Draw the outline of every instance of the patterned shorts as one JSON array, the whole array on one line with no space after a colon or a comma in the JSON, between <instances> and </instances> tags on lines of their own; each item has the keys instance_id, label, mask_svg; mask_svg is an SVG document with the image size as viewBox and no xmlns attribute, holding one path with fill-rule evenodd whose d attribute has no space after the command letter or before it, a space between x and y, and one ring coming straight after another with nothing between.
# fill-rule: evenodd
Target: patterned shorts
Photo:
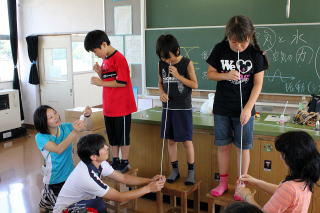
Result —
<instances>
[{"instance_id":1,"label":"patterned shorts","mask_svg":"<svg viewBox=\"0 0 320 213\"><path fill-rule=\"evenodd\" d=\"M64 183L63 181L62 183L54 184L45 184L42 190L41 195L41 199L39 205L39 207L45 209L49 211L52 211L56 202L56 200L61 189Z\"/></svg>"}]
</instances>

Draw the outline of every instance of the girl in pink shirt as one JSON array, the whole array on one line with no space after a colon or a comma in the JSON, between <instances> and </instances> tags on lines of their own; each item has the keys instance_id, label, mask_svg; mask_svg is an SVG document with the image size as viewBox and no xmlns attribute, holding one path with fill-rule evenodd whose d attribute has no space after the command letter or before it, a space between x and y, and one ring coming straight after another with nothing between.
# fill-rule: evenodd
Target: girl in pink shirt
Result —
<instances>
[{"instance_id":1,"label":"girl in pink shirt","mask_svg":"<svg viewBox=\"0 0 320 213\"><path fill-rule=\"evenodd\" d=\"M291 132L287 132L277 137L275 143L276 150L280 152L281 156L289 170L288 174L282 182L281 184L277 185L265 182L265 181L257 179L249 175L245 175L239 179L251 185L258 187L272 195L269 201L262 208L265 213L307 213L309 206L314 185L319 180L320 172L320 154L317 149L314 141L310 135L302 131L293 131ZM238 194L246 201L257 206L259 206L254 199L254 194L247 188L240 188Z\"/></svg>"}]
</instances>

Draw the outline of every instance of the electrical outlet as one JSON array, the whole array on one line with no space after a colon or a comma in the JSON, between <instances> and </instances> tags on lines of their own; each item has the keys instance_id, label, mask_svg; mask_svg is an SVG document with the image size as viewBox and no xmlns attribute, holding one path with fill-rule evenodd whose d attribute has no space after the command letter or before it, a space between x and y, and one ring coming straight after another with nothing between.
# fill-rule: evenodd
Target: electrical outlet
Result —
<instances>
[{"instance_id":1,"label":"electrical outlet","mask_svg":"<svg viewBox=\"0 0 320 213\"><path fill-rule=\"evenodd\" d=\"M214 179L215 181L219 181L220 179L220 174L218 173L214 173Z\"/></svg>"}]
</instances>

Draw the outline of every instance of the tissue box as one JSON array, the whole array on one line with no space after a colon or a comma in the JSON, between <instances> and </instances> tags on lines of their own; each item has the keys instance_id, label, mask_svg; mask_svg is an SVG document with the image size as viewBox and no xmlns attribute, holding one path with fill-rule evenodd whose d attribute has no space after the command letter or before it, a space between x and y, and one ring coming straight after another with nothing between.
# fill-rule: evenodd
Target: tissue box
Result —
<instances>
[{"instance_id":1,"label":"tissue box","mask_svg":"<svg viewBox=\"0 0 320 213\"><path fill-rule=\"evenodd\" d=\"M90 117L92 121L92 126L90 130L97 130L102 128L105 129L105 125L104 121L103 110L102 108L92 108L92 113ZM69 122L72 123L76 120L79 120L82 113L85 107L76 107L78 108L66 109L65 110L65 122Z\"/></svg>"}]
</instances>

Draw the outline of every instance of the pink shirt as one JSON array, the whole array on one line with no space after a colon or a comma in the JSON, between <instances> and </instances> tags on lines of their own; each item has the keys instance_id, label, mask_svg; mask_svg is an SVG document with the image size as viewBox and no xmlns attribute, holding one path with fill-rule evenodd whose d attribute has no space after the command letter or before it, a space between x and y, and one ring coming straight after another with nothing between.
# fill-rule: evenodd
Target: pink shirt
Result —
<instances>
[{"instance_id":1,"label":"pink shirt","mask_svg":"<svg viewBox=\"0 0 320 213\"><path fill-rule=\"evenodd\" d=\"M287 181L279 185L275 192L267 203L263 206L263 211L267 213L307 213L309 206L312 194L308 187L305 187L305 182Z\"/></svg>"}]
</instances>

